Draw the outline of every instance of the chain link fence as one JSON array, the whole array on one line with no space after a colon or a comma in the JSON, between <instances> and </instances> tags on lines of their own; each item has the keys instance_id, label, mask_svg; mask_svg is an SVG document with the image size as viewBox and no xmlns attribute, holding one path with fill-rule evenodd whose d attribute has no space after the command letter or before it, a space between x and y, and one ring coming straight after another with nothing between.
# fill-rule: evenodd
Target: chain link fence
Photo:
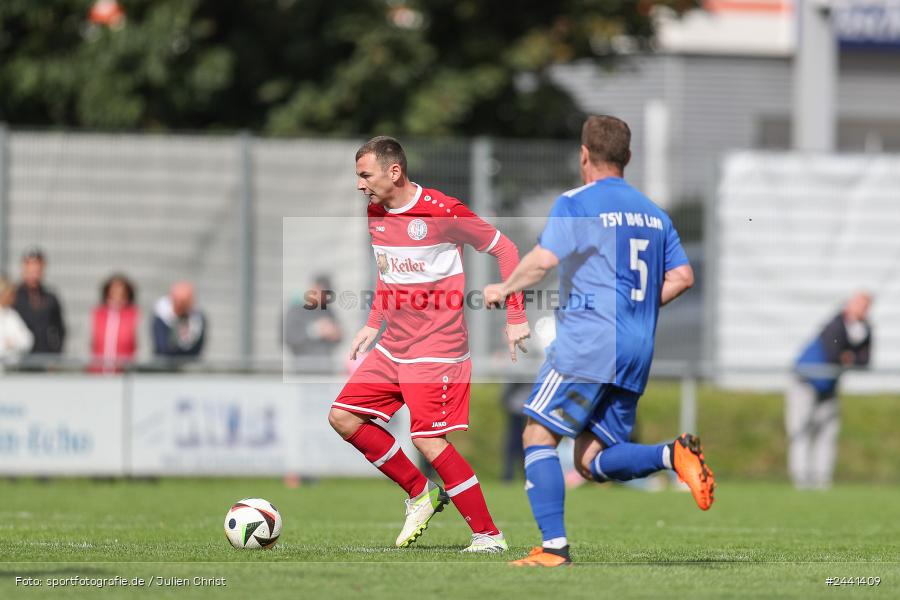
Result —
<instances>
[{"instance_id":1,"label":"chain link fence","mask_svg":"<svg viewBox=\"0 0 900 600\"><path fill-rule=\"evenodd\" d=\"M285 306L301 297L308 282L292 280L290 290L282 282L282 272L330 254L340 267L334 275L339 285L375 276L367 237L340 220L364 215L364 200L355 189L352 157L363 139L267 139L241 135L118 135L0 130L0 271L18 279L20 255L28 248L39 245L47 256L46 281L62 300L67 328L65 356L76 359L89 356L91 309L100 302L100 285L112 272L124 272L136 283L142 316L138 359L151 357L150 323L156 302L176 280L190 280L196 285L198 302L209 318L209 337L204 356L210 360L280 361L283 353L282 325ZM577 142L492 139L414 139L404 140L412 180L459 198L487 219L492 220L525 252L534 245L554 199L562 192L580 184ZM471 331L491 328L498 334L472 336L473 354L477 357L502 350L502 313L481 311L468 316ZM295 253L283 254L283 220L291 216L311 222L306 245ZM499 275L490 259L467 252L468 287L476 290ZM361 323L346 323L347 330Z\"/></svg>"}]
</instances>

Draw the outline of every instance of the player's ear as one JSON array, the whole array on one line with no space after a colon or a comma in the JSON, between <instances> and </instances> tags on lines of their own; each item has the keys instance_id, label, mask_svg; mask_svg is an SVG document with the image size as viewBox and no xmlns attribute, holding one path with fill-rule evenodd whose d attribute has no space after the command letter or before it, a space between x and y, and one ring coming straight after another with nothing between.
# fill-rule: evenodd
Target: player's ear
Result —
<instances>
[{"instance_id":1,"label":"player's ear","mask_svg":"<svg viewBox=\"0 0 900 600\"><path fill-rule=\"evenodd\" d=\"M591 161L589 149L585 145L581 145L580 158L580 163L582 167L587 167Z\"/></svg>"},{"instance_id":2,"label":"player's ear","mask_svg":"<svg viewBox=\"0 0 900 600\"><path fill-rule=\"evenodd\" d=\"M627 155L625 160L623 164L623 168L629 164L632 156L630 149L627 151Z\"/></svg>"},{"instance_id":3,"label":"player's ear","mask_svg":"<svg viewBox=\"0 0 900 600\"><path fill-rule=\"evenodd\" d=\"M392 182L397 183L402 177L403 173L400 164L395 163L390 166L389 170L389 174L391 178Z\"/></svg>"}]
</instances>

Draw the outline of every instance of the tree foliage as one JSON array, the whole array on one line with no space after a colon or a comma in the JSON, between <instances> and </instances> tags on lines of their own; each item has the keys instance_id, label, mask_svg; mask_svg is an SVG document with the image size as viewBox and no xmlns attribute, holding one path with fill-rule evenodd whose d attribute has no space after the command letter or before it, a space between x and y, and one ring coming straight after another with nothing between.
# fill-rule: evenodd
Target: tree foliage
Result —
<instances>
[{"instance_id":1,"label":"tree foliage","mask_svg":"<svg viewBox=\"0 0 900 600\"><path fill-rule=\"evenodd\" d=\"M652 7L661 4L683 11L692 1L573 0L504 2L480 0L118 0L128 18L115 27L92 24L87 18L94 0L4 0L0 5L0 120L22 126L63 126L110 130L219 129L246 128L280 135L391 132L398 134L491 134L513 136L567 136L581 120L571 98L551 82L548 67L579 59L607 60L623 47L645 48L653 39Z\"/></svg>"}]
</instances>

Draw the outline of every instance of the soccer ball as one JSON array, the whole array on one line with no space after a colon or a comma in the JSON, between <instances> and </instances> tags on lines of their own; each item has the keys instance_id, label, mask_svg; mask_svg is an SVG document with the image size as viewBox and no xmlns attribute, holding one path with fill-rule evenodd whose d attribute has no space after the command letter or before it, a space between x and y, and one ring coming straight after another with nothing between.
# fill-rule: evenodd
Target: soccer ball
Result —
<instances>
[{"instance_id":1,"label":"soccer ball","mask_svg":"<svg viewBox=\"0 0 900 600\"><path fill-rule=\"evenodd\" d=\"M280 536L282 525L282 518L276 507L264 499L256 498L241 499L233 505L225 517L224 530L227 538L233 547L239 549L268 549L274 546Z\"/></svg>"}]
</instances>

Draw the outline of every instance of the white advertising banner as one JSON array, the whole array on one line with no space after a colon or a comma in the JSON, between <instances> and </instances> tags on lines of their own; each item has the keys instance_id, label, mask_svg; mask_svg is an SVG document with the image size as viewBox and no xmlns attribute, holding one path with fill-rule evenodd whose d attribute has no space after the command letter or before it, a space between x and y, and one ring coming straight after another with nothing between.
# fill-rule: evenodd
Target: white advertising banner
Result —
<instances>
[{"instance_id":1,"label":"white advertising banner","mask_svg":"<svg viewBox=\"0 0 900 600\"><path fill-rule=\"evenodd\" d=\"M279 474L294 468L291 429L296 417L294 411L296 393L278 381L263 377L141 375L134 379L131 397L131 417L132 429L129 468L136 475L154 474L263 475Z\"/></svg>"},{"instance_id":2,"label":"white advertising banner","mask_svg":"<svg viewBox=\"0 0 900 600\"><path fill-rule=\"evenodd\" d=\"M9 375L0 377L0 475L121 475L123 471L123 379L113 378L39 374L35 375Z\"/></svg>"},{"instance_id":3,"label":"white advertising banner","mask_svg":"<svg viewBox=\"0 0 900 600\"><path fill-rule=\"evenodd\" d=\"M294 473L304 476L379 476L378 472L351 446L342 440L330 427L327 418L330 405L342 385L335 383L284 383L280 376L158 375L139 375L134 378L130 404L132 431L127 467L134 475L278 475ZM398 427L408 441L408 420L401 417L391 423L393 429Z\"/></svg>"},{"instance_id":4,"label":"white advertising banner","mask_svg":"<svg viewBox=\"0 0 900 600\"><path fill-rule=\"evenodd\" d=\"M713 277L709 280L714 309L714 359L720 370L733 372L733 386L776 388L779 382L768 376L739 376L740 368L788 370L805 345L837 314L848 297L857 290L867 290L875 297L870 316L873 327L873 369L896 369L900 362L900 189L900 157L887 155L830 155L782 153L738 152L724 160L715 209L715 228L706 234L714 236ZM871 391L900 389L898 377L856 374L847 377L846 389Z\"/></svg>"},{"instance_id":5,"label":"white advertising banner","mask_svg":"<svg viewBox=\"0 0 900 600\"><path fill-rule=\"evenodd\" d=\"M341 438L328 423L328 414L332 403L343 386L343 383L324 383L311 377L310 381L298 384L283 384L295 391L299 400L294 432L297 444L298 469L301 475L318 477L333 476L371 476L384 477L355 448ZM386 427L397 439L408 456L415 460L420 456L410 441L408 411L405 407L396 413ZM379 424L384 426L383 422L375 420Z\"/></svg>"}]
</instances>

